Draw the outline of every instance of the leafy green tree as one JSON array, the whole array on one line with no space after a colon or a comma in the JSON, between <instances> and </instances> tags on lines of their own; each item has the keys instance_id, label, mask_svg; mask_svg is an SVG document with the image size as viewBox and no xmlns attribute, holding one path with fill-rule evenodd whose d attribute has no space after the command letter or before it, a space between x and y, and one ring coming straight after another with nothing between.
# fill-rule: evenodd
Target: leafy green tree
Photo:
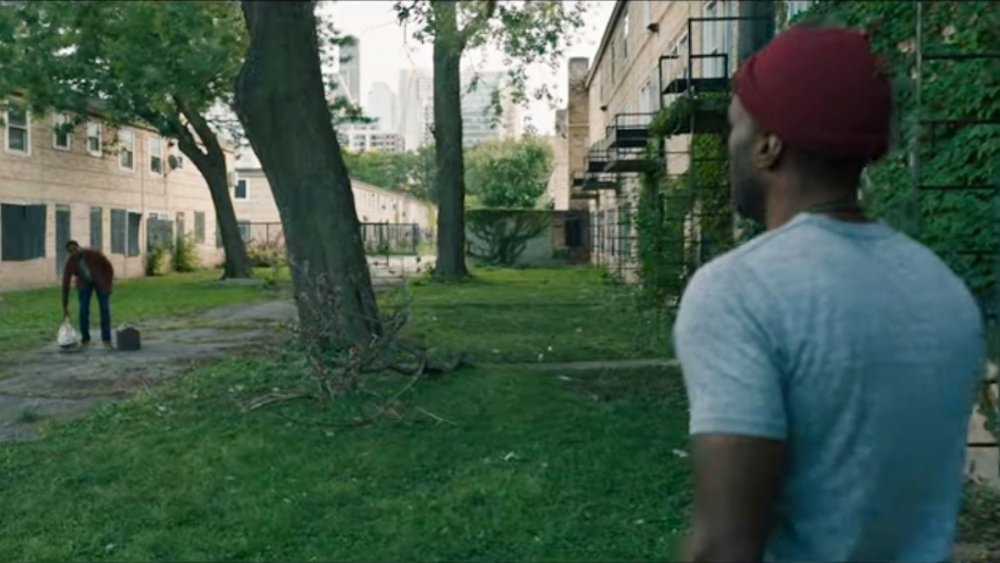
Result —
<instances>
[{"instance_id":1,"label":"leafy green tree","mask_svg":"<svg viewBox=\"0 0 1000 563\"><path fill-rule=\"evenodd\" d=\"M424 147L417 152L399 153L369 152L356 153L344 150L343 156L351 177L357 180L426 200L432 200L434 159L433 148Z\"/></svg>"},{"instance_id":2,"label":"leafy green tree","mask_svg":"<svg viewBox=\"0 0 1000 563\"><path fill-rule=\"evenodd\" d=\"M225 251L225 278L243 278L252 274L229 194L225 152L208 114L215 105L228 103L232 95L232 86L247 41L237 5L228 2L68 2L12 2L0 6L0 58L5 66L0 74L0 96L30 106L34 112L65 111L76 113L79 121L96 110L114 126L142 122L155 128L161 136L177 140L179 150L200 170L210 190Z\"/></svg>"},{"instance_id":3,"label":"leafy green tree","mask_svg":"<svg viewBox=\"0 0 1000 563\"><path fill-rule=\"evenodd\" d=\"M552 149L546 141L538 137L528 136L521 139L492 140L481 143L469 150L466 156L467 165L465 181L470 193L483 208L530 209L536 207L545 190L551 172L554 157Z\"/></svg>"},{"instance_id":4,"label":"leafy green tree","mask_svg":"<svg viewBox=\"0 0 1000 563\"><path fill-rule=\"evenodd\" d=\"M583 2L568 3L554 0L536 0L528 2L502 2L498 0L476 0L460 2L445 0L398 0L395 5L400 22L415 24L416 39L433 44L434 137L436 148L436 179L439 214L435 276L441 279L462 279L468 274L465 262L465 191L461 105L461 57L468 50L487 45L499 47L507 58L508 80L517 95L516 99L523 100L527 65L545 61L555 65L562 57L565 33L582 26Z\"/></svg>"}]
</instances>

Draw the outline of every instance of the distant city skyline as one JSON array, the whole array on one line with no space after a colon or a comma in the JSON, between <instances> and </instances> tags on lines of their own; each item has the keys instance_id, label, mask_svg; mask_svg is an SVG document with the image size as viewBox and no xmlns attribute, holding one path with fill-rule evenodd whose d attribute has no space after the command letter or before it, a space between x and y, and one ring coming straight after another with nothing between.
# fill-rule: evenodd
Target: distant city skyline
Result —
<instances>
[{"instance_id":1,"label":"distant city skyline","mask_svg":"<svg viewBox=\"0 0 1000 563\"><path fill-rule=\"evenodd\" d=\"M325 15L330 16L334 25L340 32L357 37L362 52L359 59L360 73L360 91L370 92L374 83L381 82L396 88L398 104L397 127L403 128L406 92L398 86L402 70L414 72L420 69L430 69L432 65L431 46L418 43L408 33L413 29L406 29L398 23L392 2L341 0L336 2L320 2L319 10ZM544 66L529 67L529 89L546 84L554 86L560 101L551 108L548 102L532 100L517 119L518 123L530 122L542 134L554 133L555 110L565 104L567 81L566 60L578 56L593 58L615 2L609 1L585 1L588 10L584 17L585 25L575 36L566 50L564 60L555 71ZM471 50L463 59L463 75L466 68L487 69L505 68L503 57L495 48ZM366 101L354 99L364 107ZM406 132L399 130L405 140ZM425 108L417 108L422 114Z\"/></svg>"}]
</instances>

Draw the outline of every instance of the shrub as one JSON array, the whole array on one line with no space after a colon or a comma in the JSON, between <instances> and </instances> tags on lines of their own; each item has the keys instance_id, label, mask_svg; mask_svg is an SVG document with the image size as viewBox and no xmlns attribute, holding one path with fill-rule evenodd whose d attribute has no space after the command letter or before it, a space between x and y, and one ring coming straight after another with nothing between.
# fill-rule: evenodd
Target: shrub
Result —
<instances>
[{"instance_id":1,"label":"shrub","mask_svg":"<svg viewBox=\"0 0 1000 563\"><path fill-rule=\"evenodd\" d=\"M286 251L284 245L281 240L267 241L258 241L250 240L247 245L247 255L252 267L278 267L287 265L287 260Z\"/></svg>"},{"instance_id":2,"label":"shrub","mask_svg":"<svg viewBox=\"0 0 1000 563\"><path fill-rule=\"evenodd\" d=\"M171 246L169 242L165 241L157 241L151 245L146 254L145 259L145 276L157 276L162 275L168 271L168 257L171 251Z\"/></svg>"},{"instance_id":3,"label":"shrub","mask_svg":"<svg viewBox=\"0 0 1000 563\"><path fill-rule=\"evenodd\" d=\"M176 272L192 272L200 269L201 265L200 259L197 252L197 247L193 236L190 235L186 237L178 236L171 257L171 263L172 269Z\"/></svg>"}]
</instances>

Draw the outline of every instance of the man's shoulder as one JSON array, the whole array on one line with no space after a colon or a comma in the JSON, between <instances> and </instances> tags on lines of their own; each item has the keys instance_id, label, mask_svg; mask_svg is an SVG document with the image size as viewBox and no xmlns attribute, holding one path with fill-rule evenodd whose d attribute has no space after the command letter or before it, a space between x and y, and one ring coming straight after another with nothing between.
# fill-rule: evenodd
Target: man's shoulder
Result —
<instances>
[{"instance_id":1,"label":"man's shoulder","mask_svg":"<svg viewBox=\"0 0 1000 563\"><path fill-rule=\"evenodd\" d=\"M107 259L105 254L99 250L95 249L81 249L80 253L82 257L95 260L106 261Z\"/></svg>"}]
</instances>

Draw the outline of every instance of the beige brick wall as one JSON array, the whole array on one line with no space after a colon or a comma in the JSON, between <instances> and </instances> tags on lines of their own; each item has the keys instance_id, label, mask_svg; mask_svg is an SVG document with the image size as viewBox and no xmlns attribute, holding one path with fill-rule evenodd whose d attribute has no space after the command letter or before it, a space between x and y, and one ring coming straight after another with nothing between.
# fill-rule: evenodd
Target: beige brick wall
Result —
<instances>
[{"instance_id":1,"label":"beige brick wall","mask_svg":"<svg viewBox=\"0 0 1000 563\"><path fill-rule=\"evenodd\" d=\"M101 207L103 211L103 250L111 259L119 277L134 277L143 275L144 252L135 258L110 253L111 238L110 209L115 208L142 213L143 217L140 233L140 250L145 251L145 220L150 212L164 213L174 219L178 212L184 213L187 232L193 232L196 210L206 214L206 242L198 248L203 261L208 264L220 262L223 254L214 245L215 219L214 209L206 184L192 163L185 161L182 168L170 171L167 162L168 155L182 155L175 147L168 147L167 139L161 142L165 175L150 172L150 138L159 138L155 132L143 128L127 127L134 135L133 170L122 169L119 164L116 130L102 124L102 156L89 155L86 145L87 125L82 123L72 132L70 150L55 149L53 136L54 116L31 114L30 119L30 154L25 155L6 150L0 151L0 204L45 204L47 208L45 257L28 261L0 262L0 290L53 284L59 280L56 263L55 214L57 206L66 206L71 213L70 236L85 246L90 246L90 207ZM5 127L3 149L7 148Z\"/></svg>"},{"instance_id":2,"label":"beige brick wall","mask_svg":"<svg viewBox=\"0 0 1000 563\"><path fill-rule=\"evenodd\" d=\"M435 206L417 199L354 180L352 184L357 214L360 221L375 223L416 223L424 230L432 228L436 220ZM247 181L247 200L234 199L235 212L238 220L256 223L280 223L280 214L267 179L261 169L236 169L236 179Z\"/></svg>"},{"instance_id":3,"label":"beige brick wall","mask_svg":"<svg viewBox=\"0 0 1000 563\"><path fill-rule=\"evenodd\" d=\"M587 146L591 146L607 137L607 128L619 113L638 113L645 109L639 97L648 81L654 89L660 89L660 57L669 54L676 45L687 50L688 18L705 16L707 7L712 4L718 15L736 15L736 2L715 1L669 2L650 0L631 0L615 8L618 15L609 25L613 26L607 47L598 54L588 79L586 96L570 97L570 111L572 115L574 101L585 103L588 110ZM590 203L590 211L597 212L616 208L628 202L633 211L638 203L638 175L622 175L621 192L601 191L599 200ZM671 175L682 173L690 166L687 154L690 136L671 137L667 143L668 156L667 167ZM737 22L711 24L727 30L731 73L736 51ZM686 60L675 63L664 61L661 79L665 85L686 67ZM704 53L702 32L704 24L694 23L691 28L691 53ZM627 56L618 56L612 72L612 59L616 53L620 53L627 19ZM694 77L703 76L703 62L696 59L693 65ZM595 251L595 261L606 262L608 258ZM649 111L656 112L659 108L658 95ZM654 31L647 27L651 22L656 24Z\"/></svg>"}]
</instances>

